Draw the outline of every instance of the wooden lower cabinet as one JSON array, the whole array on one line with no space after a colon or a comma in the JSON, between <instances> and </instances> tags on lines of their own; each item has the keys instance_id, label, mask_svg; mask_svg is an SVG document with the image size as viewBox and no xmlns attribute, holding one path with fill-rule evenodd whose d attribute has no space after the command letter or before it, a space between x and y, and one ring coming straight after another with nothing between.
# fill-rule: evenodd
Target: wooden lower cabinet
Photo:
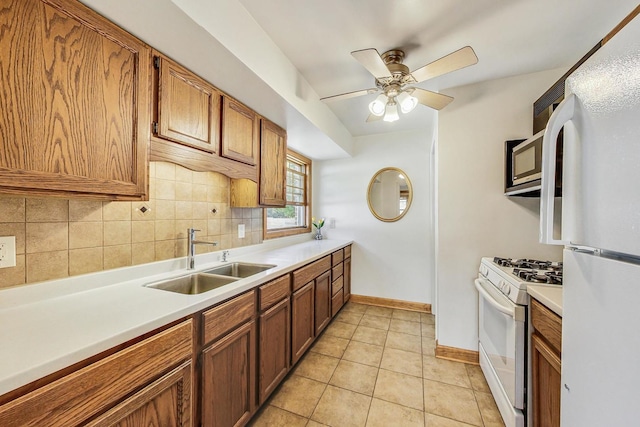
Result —
<instances>
[{"instance_id":1,"label":"wooden lower cabinet","mask_svg":"<svg viewBox=\"0 0 640 427\"><path fill-rule=\"evenodd\" d=\"M96 425L143 425L128 423L144 419L158 419L168 422L160 425L190 426L192 406L191 368L190 363L179 365L191 358L192 352L193 322L187 320L69 374L0 406L0 427L33 426L64 427L84 424L97 418ZM178 365L182 367L172 371Z\"/></svg>"},{"instance_id":2,"label":"wooden lower cabinet","mask_svg":"<svg viewBox=\"0 0 640 427\"><path fill-rule=\"evenodd\" d=\"M560 427L560 420L561 382L561 363L560 356L536 334L533 334L532 341L533 411L533 426L538 427Z\"/></svg>"},{"instance_id":3,"label":"wooden lower cabinet","mask_svg":"<svg viewBox=\"0 0 640 427\"><path fill-rule=\"evenodd\" d=\"M315 314L315 336L319 335L322 330L328 325L332 318L331 307L331 271L327 271L315 279L315 304L314 308Z\"/></svg>"},{"instance_id":4,"label":"wooden lower cabinet","mask_svg":"<svg viewBox=\"0 0 640 427\"><path fill-rule=\"evenodd\" d=\"M561 370L562 318L532 297L531 302L531 323L534 330L531 337L532 373L532 384L530 388L532 395L532 427L560 427L561 387Z\"/></svg>"},{"instance_id":5,"label":"wooden lower cabinet","mask_svg":"<svg viewBox=\"0 0 640 427\"><path fill-rule=\"evenodd\" d=\"M351 293L351 258L349 257L344 259L343 264L343 299L345 303L349 300Z\"/></svg>"},{"instance_id":6,"label":"wooden lower cabinet","mask_svg":"<svg viewBox=\"0 0 640 427\"><path fill-rule=\"evenodd\" d=\"M291 364L295 364L309 347L313 341L314 337L314 282L312 281L293 293L291 301L292 307L292 311Z\"/></svg>"},{"instance_id":7,"label":"wooden lower cabinet","mask_svg":"<svg viewBox=\"0 0 640 427\"><path fill-rule=\"evenodd\" d=\"M174 370L146 387L134 395L86 425L86 427L137 426L186 427L192 426L191 409L191 402L192 366L190 360Z\"/></svg>"},{"instance_id":8,"label":"wooden lower cabinet","mask_svg":"<svg viewBox=\"0 0 640 427\"><path fill-rule=\"evenodd\" d=\"M286 375L290 366L290 351L291 347L290 330L291 315L289 298L287 297L260 315L259 364L259 377L258 381L259 393L259 404L262 404Z\"/></svg>"},{"instance_id":9,"label":"wooden lower cabinet","mask_svg":"<svg viewBox=\"0 0 640 427\"><path fill-rule=\"evenodd\" d=\"M245 425L253 414L256 408L256 334L257 328L256 321L252 320L212 344L202 352L202 425L206 427L228 427Z\"/></svg>"}]
</instances>

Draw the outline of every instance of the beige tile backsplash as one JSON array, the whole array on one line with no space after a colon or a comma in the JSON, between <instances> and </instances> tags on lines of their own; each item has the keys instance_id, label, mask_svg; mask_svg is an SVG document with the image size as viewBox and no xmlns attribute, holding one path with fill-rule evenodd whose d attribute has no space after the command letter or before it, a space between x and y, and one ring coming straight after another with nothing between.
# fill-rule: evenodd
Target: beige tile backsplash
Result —
<instances>
[{"instance_id":1,"label":"beige tile backsplash","mask_svg":"<svg viewBox=\"0 0 640 427\"><path fill-rule=\"evenodd\" d=\"M185 256L187 251L186 228L199 228L198 239L218 241L217 247L199 245L196 249L200 253L262 243L262 209L229 208L229 178L219 173L207 172L195 172L170 163L154 162L150 165L150 201L134 202L107 202L88 200L70 200L51 198L23 198L11 196L0 196L0 236L16 236L16 267L0 269L0 288L7 287ZM245 224L246 238L237 239L237 224Z\"/></svg>"}]
</instances>

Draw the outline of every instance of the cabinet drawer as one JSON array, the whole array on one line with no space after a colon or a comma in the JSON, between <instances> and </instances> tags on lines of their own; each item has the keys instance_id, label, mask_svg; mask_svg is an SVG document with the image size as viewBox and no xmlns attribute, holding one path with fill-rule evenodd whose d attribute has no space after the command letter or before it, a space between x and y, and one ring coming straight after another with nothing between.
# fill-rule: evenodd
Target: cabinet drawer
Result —
<instances>
[{"instance_id":1,"label":"cabinet drawer","mask_svg":"<svg viewBox=\"0 0 640 427\"><path fill-rule=\"evenodd\" d=\"M128 395L191 356L193 347L192 343L193 327L192 321L188 320L70 374L14 400L0 407L0 425L4 427L15 426L67 426L83 424L87 419L109 408Z\"/></svg>"},{"instance_id":2,"label":"cabinet drawer","mask_svg":"<svg viewBox=\"0 0 640 427\"><path fill-rule=\"evenodd\" d=\"M350 245L344 248L344 258L350 258L351 256L351 245Z\"/></svg>"},{"instance_id":3,"label":"cabinet drawer","mask_svg":"<svg viewBox=\"0 0 640 427\"><path fill-rule=\"evenodd\" d=\"M343 292L341 287L339 291L339 292L332 297L332 317L335 316L342 306L344 301L343 300Z\"/></svg>"},{"instance_id":4,"label":"cabinet drawer","mask_svg":"<svg viewBox=\"0 0 640 427\"><path fill-rule=\"evenodd\" d=\"M220 337L250 319L255 315L256 311L255 290L238 296L227 302L213 308L203 313L204 345Z\"/></svg>"},{"instance_id":5,"label":"cabinet drawer","mask_svg":"<svg viewBox=\"0 0 640 427\"><path fill-rule=\"evenodd\" d=\"M531 318L532 324L536 331L548 341L555 349L559 353L561 352L562 336L562 318L556 314L539 302L532 298L531 301Z\"/></svg>"},{"instance_id":6,"label":"cabinet drawer","mask_svg":"<svg viewBox=\"0 0 640 427\"><path fill-rule=\"evenodd\" d=\"M343 278L341 275L340 277L332 282L332 295L334 295L339 291L343 289Z\"/></svg>"},{"instance_id":7,"label":"cabinet drawer","mask_svg":"<svg viewBox=\"0 0 640 427\"><path fill-rule=\"evenodd\" d=\"M343 264L342 262L332 268L332 280L335 280L343 275Z\"/></svg>"},{"instance_id":8,"label":"cabinet drawer","mask_svg":"<svg viewBox=\"0 0 640 427\"><path fill-rule=\"evenodd\" d=\"M297 290L309 282L313 280L321 274L331 268L331 256L327 254L327 256L293 272L293 291Z\"/></svg>"},{"instance_id":9,"label":"cabinet drawer","mask_svg":"<svg viewBox=\"0 0 640 427\"><path fill-rule=\"evenodd\" d=\"M290 292L290 277L288 274L264 285L260 286L259 290L260 306L260 310L262 311L267 309L276 303L288 296Z\"/></svg>"},{"instance_id":10,"label":"cabinet drawer","mask_svg":"<svg viewBox=\"0 0 640 427\"><path fill-rule=\"evenodd\" d=\"M343 249L341 249L333 253L332 254L332 266L335 266L343 261L344 257L344 254Z\"/></svg>"}]
</instances>

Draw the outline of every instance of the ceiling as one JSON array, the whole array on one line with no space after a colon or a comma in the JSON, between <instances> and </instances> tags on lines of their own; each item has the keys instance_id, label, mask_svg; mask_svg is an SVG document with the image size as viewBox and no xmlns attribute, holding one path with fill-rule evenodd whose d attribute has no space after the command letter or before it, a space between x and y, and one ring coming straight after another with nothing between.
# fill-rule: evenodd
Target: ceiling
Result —
<instances>
[{"instance_id":1,"label":"ceiling","mask_svg":"<svg viewBox=\"0 0 640 427\"><path fill-rule=\"evenodd\" d=\"M510 76L557 68L568 69L638 5L636 0L617 0L613 2L598 0L381 0L238 0L320 97L374 87L374 78L349 54L356 49L375 48L381 53L394 48L402 48L406 54L405 63L411 71L466 45L473 47L479 59L478 64L420 84L419 87L446 93L447 88ZM365 123L368 113L367 106L377 95L366 96L326 103L353 136L402 131L424 128L426 122L434 118L423 105L394 123Z\"/></svg>"}]
</instances>

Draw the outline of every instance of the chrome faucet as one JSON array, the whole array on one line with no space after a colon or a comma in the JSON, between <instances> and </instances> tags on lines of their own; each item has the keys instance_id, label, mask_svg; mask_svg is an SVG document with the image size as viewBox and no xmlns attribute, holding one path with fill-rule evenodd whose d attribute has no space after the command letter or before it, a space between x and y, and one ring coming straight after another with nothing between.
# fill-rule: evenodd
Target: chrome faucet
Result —
<instances>
[{"instance_id":1,"label":"chrome faucet","mask_svg":"<svg viewBox=\"0 0 640 427\"><path fill-rule=\"evenodd\" d=\"M222 253L222 262L226 262L227 260L227 258L230 254L229 250L224 250Z\"/></svg>"},{"instance_id":2,"label":"chrome faucet","mask_svg":"<svg viewBox=\"0 0 640 427\"><path fill-rule=\"evenodd\" d=\"M201 241L195 240L195 233L202 230L192 228L188 228L188 250L187 265L187 269L191 270L195 268L195 244L206 244L215 246L219 243L215 242Z\"/></svg>"}]
</instances>

